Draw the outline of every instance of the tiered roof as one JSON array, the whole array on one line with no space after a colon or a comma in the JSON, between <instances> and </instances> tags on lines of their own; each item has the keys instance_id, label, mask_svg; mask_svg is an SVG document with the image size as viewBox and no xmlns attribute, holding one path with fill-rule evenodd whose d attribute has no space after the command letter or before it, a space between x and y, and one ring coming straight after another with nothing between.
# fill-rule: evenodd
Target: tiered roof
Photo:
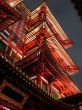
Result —
<instances>
[{"instance_id":1,"label":"tiered roof","mask_svg":"<svg viewBox=\"0 0 82 110\"><path fill-rule=\"evenodd\" d=\"M46 3L44 2L37 8L34 11L30 12L25 6L23 2L19 3L19 1L18 0L17 5L15 1L12 7L20 13L21 13L21 19L17 22L4 31L5 31L10 34L8 36L8 38L6 38L7 42L6 42L9 47L11 47L15 54L16 54L15 58L15 60L17 55L21 60L17 59L20 61L16 62L16 66L17 66L28 75L29 75L30 79L32 79L36 80L40 78L41 84L44 80L48 86L51 90L47 91L50 95L53 90L52 88L54 88L54 90L61 98L66 96L78 93L80 90L76 85L70 78L69 75L71 75L79 71L79 69L78 67L73 61L70 57L65 50L65 48L68 48L72 46L72 42L67 36L49 9ZM5 36L3 31L0 35ZM14 5L15 3L16 5L14 7ZM8 3L11 4L12 2Z\"/></svg>"}]
</instances>

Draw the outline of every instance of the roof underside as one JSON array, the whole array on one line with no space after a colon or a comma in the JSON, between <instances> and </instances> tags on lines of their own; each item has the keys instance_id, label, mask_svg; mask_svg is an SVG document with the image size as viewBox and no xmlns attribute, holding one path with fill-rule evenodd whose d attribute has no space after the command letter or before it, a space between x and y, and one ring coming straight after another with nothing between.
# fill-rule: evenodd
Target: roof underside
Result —
<instances>
[{"instance_id":1,"label":"roof underside","mask_svg":"<svg viewBox=\"0 0 82 110\"><path fill-rule=\"evenodd\" d=\"M64 49L64 47L67 48L71 46L72 44L72 42L68 38L56 20L45 3L44 3L38 7L38 8L31 12L27 10L26 9L24 6L25 5L21 3L20 5L16 6L18 10L21 10L23 8L22 16L23 16L21 20L20 20L16 23L10 27L10 30L17 34L18 38L19 40L20 38L20 43L13 47L16 51L19 49L19 54L24 56L22 57L25 57L28 52L30 53L33 49L34 52L35 47L37 48L41 46L43 43L45 41L48 47L49 48L50 48L52 54L60 65L67 71L69 75L73 74L79 71L79 69L78 67L69 56ZM11 42L10 46L13 45ZM23 13L24 11L25 10L25 14ZM25 26L25 30L24 28ZM22 52L22 54L20 53ZM20 51L21 49L21 52Z\"/></svg>"},{"instance_id":2,"label":"roof underside","mask_svg":"<svg viewBox=\"0 0 82 110\"><path fill-rule=\"evenodd\" d=\"M57 89L58 93L58 94L65 95L66 97L66 93L68 97L68 95L77 94L79 91L80 93L80 90L76 85L70 78L70 77L66 75L66 71L64 71L56 60L53 56L50 50L45 42L44 43L41 48L36 49L36 51L29 53L28 52L28 56L22 60L16 63L17 68L18 67L24 72L31 78L35 76L39 75L45 79L47 82L48 80L48 83Z\"/></svg>"},{"instance_id":3,"label":"roof underside","mask_svg":"<svg viewBox=\"0 0 82 110\"><path fill-rule=\"evenodd\" d=\"M15 7L21 14L22 15L20 20L11 26L5 31L10 34L8 39L6 39L6 44L13 49L15 53L21 57L21 60L17 62L16 61L16 66L17 66L30 77L37 76L39 75L43 77L47 80L48 83L55 87L58 93L59 94L64 95L65 93L65 96L75 94L80 92L80 90L76 85L70 78L71 77L67 76L75 73L79 71L79 69L78 67L69 56L65 50L64 48L67 48L73 45L71 41L66 35L50 11L48 7L45 2L38 7L38 8L31 12L27 9L25 7L23 3L21 2L20 4Z\"/></svg>"},{"instance_id":4,"label":"roof underside","mask_svg":"<svg viewBox=\"0 0 82 110\"><path fill-rule=\"evenodd\" d=\"M1 0L0 1L0 31L4 30L6 28L11 25L15 22L20 19L20 14L17 12L7 4L3 1Z\"/></svg>"}]
</instances>

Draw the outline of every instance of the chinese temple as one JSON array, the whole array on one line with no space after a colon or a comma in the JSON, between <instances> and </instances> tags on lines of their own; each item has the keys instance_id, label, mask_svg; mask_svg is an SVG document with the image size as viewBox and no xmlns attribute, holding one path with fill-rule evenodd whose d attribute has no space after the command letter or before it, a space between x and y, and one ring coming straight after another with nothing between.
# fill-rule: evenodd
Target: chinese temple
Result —
<instances>
[{"instance_id":1,"label":"chinese temple","mask_svg":"<svg viewBox=\"0 0 82 110\"><path fill-rule=\"evenodd\" d=\"M45 1L33 11L31 11L27 8L22 0L0 0L0 54L0 109L3 110L36 110L40 109L41 110L78 110L72 105L62 101L61 99L78 94L82 91L80 89L71 78L70 76L78 72L79 68L68 54L66 51L66 49L71 47L73 43L72 42L64 32L64 31L59 24L48 7L46 2Z\"/></svg>"}]
</instances>

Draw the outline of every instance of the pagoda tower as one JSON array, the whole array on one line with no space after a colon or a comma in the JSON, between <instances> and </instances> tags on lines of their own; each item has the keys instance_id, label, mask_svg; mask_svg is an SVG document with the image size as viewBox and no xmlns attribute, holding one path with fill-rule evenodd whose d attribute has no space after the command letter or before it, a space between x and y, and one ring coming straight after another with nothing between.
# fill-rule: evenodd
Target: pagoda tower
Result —
<instances>
[{"instance_id":1,"label":"pagoda tower","mask_svg":"<svg viewBox=\"0 0 82 110\"><path fill-rule=\"evenodd\" d=\"M76 94L81 92L79 88L74 82L71 78L70 75L71 75L79 71L79 68L70 57L66 51L66 49L72 46L72 42L67 36L53 15L47 5L45 1L37 8L31 12L32 11L28 10L22 0L5 0L8 5L10 5L10 7L20 15L20 19L16 22L13 24L8 26L8 27L1 31L0 36L0 47L1 55L5 57L9 62L13 64L15 68L17 68L22 71L26 78L28 79L41 89L47 94L51 96L53 99L58 100L61 98L62 98ZM21 95L26 97L26 94L24 93L20 93L23 94ZM16 88L12 86L15 90L16 92ZM11 84L7 83L8 84L11 86ZM21 106L19 103L18 106ZM18 92L20 91L18 90L17 90Z\"/></svg>"}]
</instances>

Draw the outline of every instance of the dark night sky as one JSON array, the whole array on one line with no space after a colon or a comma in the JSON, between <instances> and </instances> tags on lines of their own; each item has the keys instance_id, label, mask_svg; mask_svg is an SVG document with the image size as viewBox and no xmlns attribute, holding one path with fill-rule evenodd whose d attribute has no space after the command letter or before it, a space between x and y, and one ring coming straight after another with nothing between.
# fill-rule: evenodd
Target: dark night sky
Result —
<instances>
[{"instance_id":1,"label":"dark night sky","mask_svg":"<svg viewBox=\"0 0 82 110\"><path fill-rule=\"evenodd\" d=\"M72 74L72 78L82 90L82 23L79 16L78 16L77 12L74 7L70 0L47 0L47 3L49 8L54 15L57 20L61 26L64 30L67 35L73 42L74 43L72 47L66 50L70 56L74 61L80 68L80 72L73 75ZM28 9L32 10L36 8L42 1L43 0L24 0L25 3Z\"/></svg>"}]
</instances>

